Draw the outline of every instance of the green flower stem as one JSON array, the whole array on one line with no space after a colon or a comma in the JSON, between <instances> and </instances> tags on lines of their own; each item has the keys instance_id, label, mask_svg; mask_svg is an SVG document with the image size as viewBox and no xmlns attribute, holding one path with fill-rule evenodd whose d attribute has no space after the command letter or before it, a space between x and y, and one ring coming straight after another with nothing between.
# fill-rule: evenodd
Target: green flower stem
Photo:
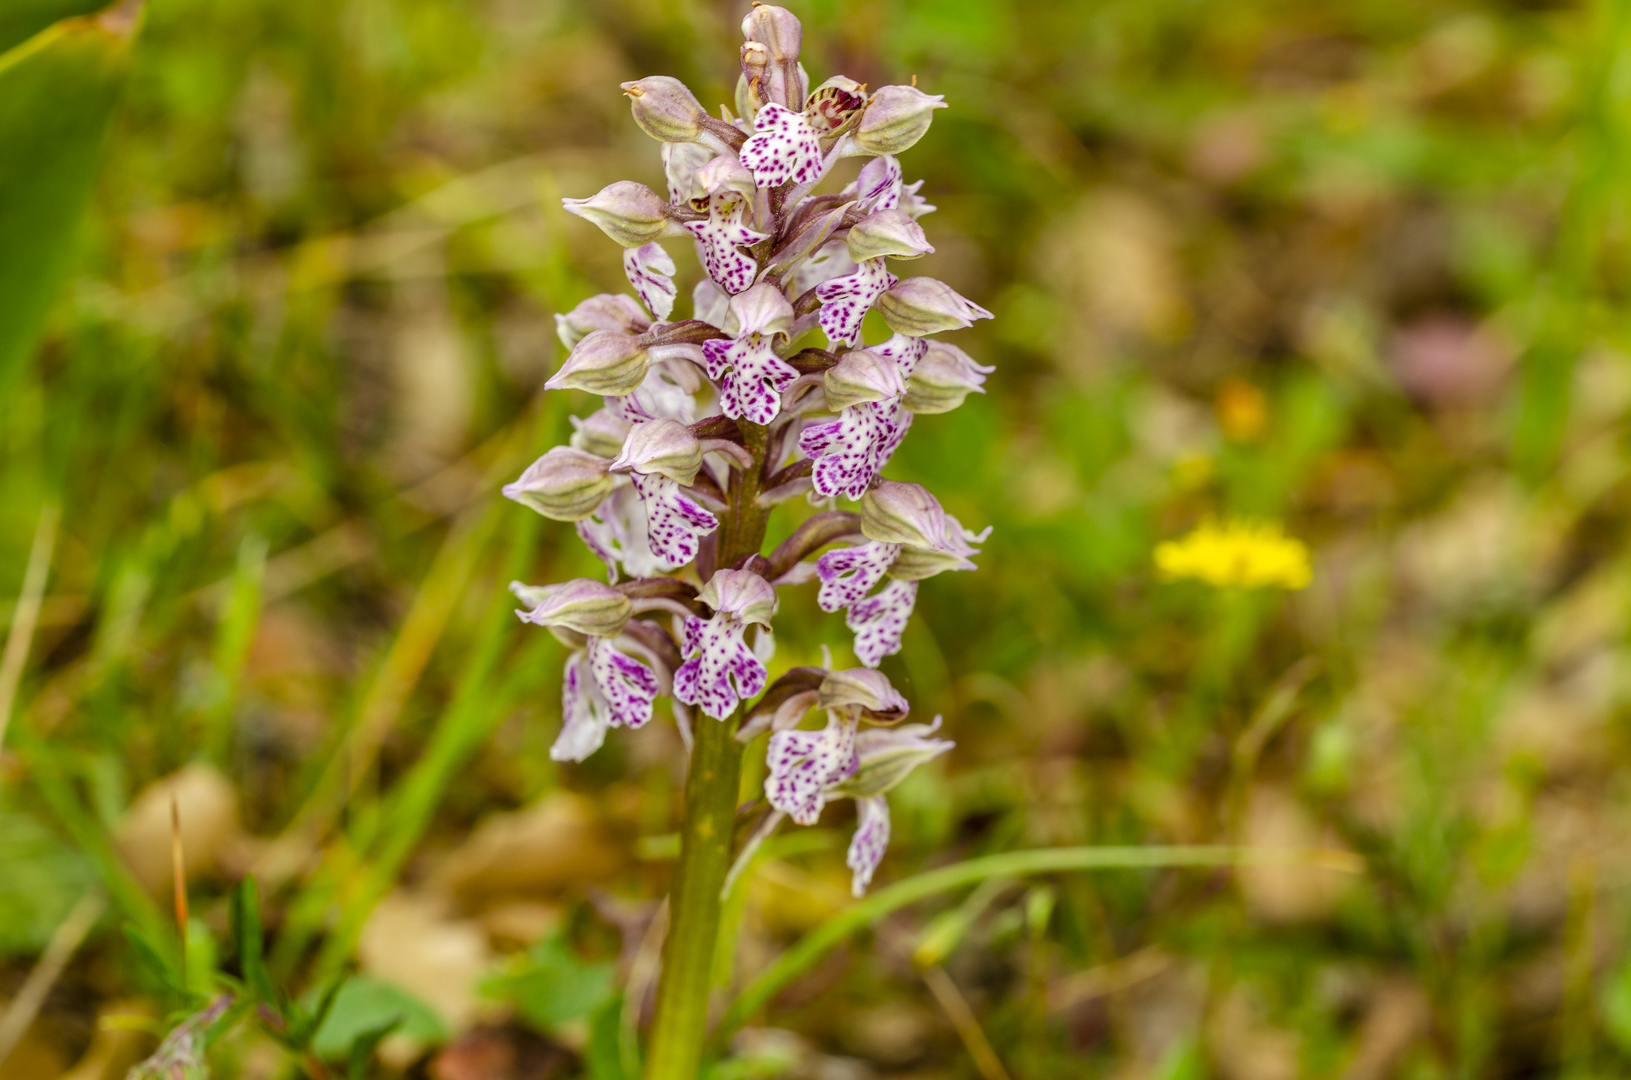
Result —
<instances>
[{"instance_id":1,"label":"green flower stem","mask_svg":"<svg viewBox=\"0 0 1631 1080\"><path fill-rule=\"evenodd\" d=\"M723 723L697 713L694 723L695 736L685 793L686 815L681 834L681 854L670 893L670 919L648 1053L647 1080L695 1080L706 1036L714 957L721 920L721 890L732 860L732 842L744 747L734 737L741 718L741 710ZM738 474L718 536L718 566L724 569L744 557L761 552L767 515L756 503L765 448L766 429L743 421L744 445L753 454L754 466Z\"/></svg>"},{"instance_id":2,"label":"green flower stem","mask_svg":"<svg viewBox=\"0 0 1631 1080\"><path fill-rule=\"evenodd\" d=\"M694 1080L706 1033L713 958L721 915L721 887L730 865L733 829L743 747L735 739L738 717L722 723L699 714L686 790L686 817L682 834L682 851L670 895L672 917L667 936L648 1057L647 1080Z\"/></svg>"},{"instance_id":3,"label":"green flower stem","mask_svg":"<svg viewBox=\"0 0 1631 1080\"><path fill-rule=\"evenodd\" d=\"M731 1005L719 1025L714 1038L719 1044L768 1003L777 993L852 934L907 905L930 896L995 877L1100 869L1141 869L1259 865L1312 865L1354 873L1363 867L1352 854L1336 851L1269 850L1220 846L1141 846L1137 847L1079 847L1012 852L977 858L918 875L879 890L835 915L803 937L756 978Z\"/></svg>"}]
</instances>

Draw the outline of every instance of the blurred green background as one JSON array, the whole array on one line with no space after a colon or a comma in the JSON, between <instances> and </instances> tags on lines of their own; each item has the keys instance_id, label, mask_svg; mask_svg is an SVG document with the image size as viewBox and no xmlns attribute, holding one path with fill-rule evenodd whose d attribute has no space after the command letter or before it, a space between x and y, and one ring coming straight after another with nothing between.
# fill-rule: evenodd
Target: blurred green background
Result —
<instances>
[{"instance_id":1,"label":"blurred green background","mask_svg":"<svg viewBox=\"0 0 1631 1080\"><path fill-rule=\"evenodd\" d=\"M890 475L924 482L969 527L995 526L978 571L930 581L889 673L924 718L942 712L958 749L894 793L895 841L877 883L985 852L1056 845L1218 843L1346 850L1353 868L1100 873L997 883L907 908L814 967L742 1036L719 1077L1296 1078L1623 1076L1630 1071L1631 641L1627 134L1631 129L1631 3L1230 0L815 0L799 4L811 76L918 84L951 104L902 162L939 210L924 222L938 251L917 265L997 313L954 340L995 370L985 396L916 424ZM0 998L16 1016L32 972L63 960L0 1067L4 1080L113 1079L153 1048L180 1006L120 930L173 935L170 808L178 810L191 902L185 977L196 991L226 945L228 884L254 870L262 884L273 974L295 993L355 970L318 1042L330 1058L383 1017L407 1017L361 1074L487 1080L621 1076L653 949L649 922L667 884L684 758L671 722L620 734L582 767L553 765L562 648L514 619L504 584L598 573L574 536L496 494L595 402L538 389L561 357L551 318L594 292L625 291L616 248L558 204L625 177L661 186L657 147L630 123L618 81L661 72L686 78L705 104L730 100L742 5L691 0L152 0L77 249L39 345L0 371L0 620L16 622L31 550L49 572L15 693L0 763ZM738 906L719 978L739 986L796 936L846 904L847 803L772 852ZM1314 583L1297 593L1222 591L1154 576L1151 549L1210 516L1277 520L1313 549ZM778 616L779 665L807 662L848 635L804 590ZM287 1077L307 1068L243 1024L211 1050L217 1076ZM0 48L90 4L27 2L0 22Z\"/></svg>"}]
</instances>

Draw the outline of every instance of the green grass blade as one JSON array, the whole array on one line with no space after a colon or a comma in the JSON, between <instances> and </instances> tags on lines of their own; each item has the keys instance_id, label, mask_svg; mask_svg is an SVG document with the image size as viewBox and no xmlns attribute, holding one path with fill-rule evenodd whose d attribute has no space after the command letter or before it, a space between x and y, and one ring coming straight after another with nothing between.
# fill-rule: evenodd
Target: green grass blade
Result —
<instances>
[{"instance_id":1,"label":"green grass blade","mask_svg":"<svg viewBox=\"0 0 1631 1080\"><path fill-rule=\"evenodd\" d=\"M0 56L0 395L8 389L36 341L53 295L73 264L79 224L94 185L107 126L125 79L131 43L138 24L139 3L125 4L100 15L61 21ZM23 11L46 6L39 0L29 0Z\"/></svg>"},{"instance_id":2,"label":"green grass blade","mask_svg":"<svg viewBox=\"0 0 1631 1080\"><path fill-rule=\"evenodd\" d=\"M785 987L851 935L903 907L936 894L980 882L990 878L1100 869L1145 869L1234 866L1244 864L1316 864L1351 870L1353 856L1338 852L1270 851L1218 846L1141 846L1137 847L1079 847L1010 852L970 860L917 875L880 890L835 915L803 937L756 978L732 1003L715 1033L715 1043L721 1043Z\"/></svg>"},{"instance_id":3,"label":"green grass blade","mask_svg":"<svg viewBox=\"0 0 1631 1080\"><path fill-rule=\"evenodd\" d=\"M0 14L0 53L11 49L63 19L91 14L107 6L106 0L7 0Z\"/></svg>"}]
</instances>

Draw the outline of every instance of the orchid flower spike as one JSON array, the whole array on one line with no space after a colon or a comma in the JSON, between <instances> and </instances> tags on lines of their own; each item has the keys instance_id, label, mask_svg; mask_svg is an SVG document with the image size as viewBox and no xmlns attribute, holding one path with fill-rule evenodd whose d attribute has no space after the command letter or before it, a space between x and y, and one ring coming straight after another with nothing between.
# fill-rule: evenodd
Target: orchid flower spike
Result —
<instances>
[{"instance_id":1,"label":"orchid flower spike","mask_svg":"<svg viewBox=\"0 0 1631 1080\"><path fill-rule=\"evenodd\" d=\"M555 759L581 762L616 728L643 728L667 696L684 741L767 738L766 817L755 838L787 819L810 825L833 800L854 799L858 822L848 857L858 895L873 877L889 840L888 792L913 768L950 748L932 726L906 724L911 705L877 666L899 648L922 582L943 572L973 570L985 534L966 530L925 487L885 477L910 430L986 391L991 368L940 335L966 330L992 314L944 282L908 273L910 262L936 251L923 220L934 210L900 156L925 136L945 99L911 83L871 89L839 73L812 80L801 61L803 26L788 8L756 2L743 20L734 105L711 115L682 81L660 73L621 84L635 125L652 139L660 186L617 180L563 205L619 245L628 289L587 298L555 317L563 355L545 388L601 399L575 411L569 442L542 455L502 491L505 496L573 529L606 575L540 586L514 584L521 621L547 630L567 646ZM813 583L821 610L844 615L857 665L772 669L779 591ZM801 493L824 506L767 552L767 518ZM676 285L682 249L694 251L703 273L686 300ZM813 193L846 156L864 159L852 184Z\"/></svg>"}]
</instances>

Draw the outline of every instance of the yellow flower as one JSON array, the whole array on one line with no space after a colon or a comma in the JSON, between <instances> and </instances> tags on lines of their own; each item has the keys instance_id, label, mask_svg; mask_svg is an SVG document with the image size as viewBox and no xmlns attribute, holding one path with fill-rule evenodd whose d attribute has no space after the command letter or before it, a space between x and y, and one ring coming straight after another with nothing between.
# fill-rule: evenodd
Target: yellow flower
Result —
<instances>
[{"instance_id":1,"label":"yellow flower","mask_svg":"<svg viewBox=\"0 0 1631 1080\"><path fill-rule=\"evenodd\" d=\"M1161 543L1155 548L1154 559L1158 572L1166 579L1194 578L1217 587L1277 587L1295 591L1308 585L1312 577L1309 550L1301 541L1285 535L1277 523L1234 521L1221 524L1207 520L1182 539Z\"/></svg>"}]
</instances>

